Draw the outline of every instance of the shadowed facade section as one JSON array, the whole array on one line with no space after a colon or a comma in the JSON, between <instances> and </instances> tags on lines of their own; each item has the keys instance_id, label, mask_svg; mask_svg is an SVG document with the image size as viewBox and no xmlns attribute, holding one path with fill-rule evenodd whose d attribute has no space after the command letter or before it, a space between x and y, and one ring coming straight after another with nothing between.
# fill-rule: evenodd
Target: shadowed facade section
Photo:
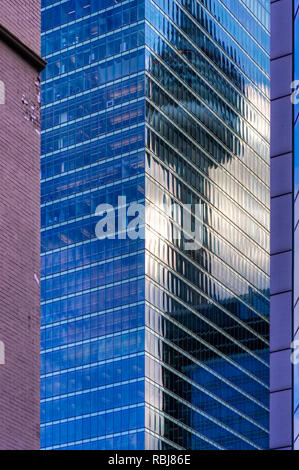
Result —
<instances>
[{"instance_id":1,"label":"shadowed facade section","mask_svg":"<svg viewBox=\"0 0 299 470\"><path fill-rule=\"evenodd\" d=\"M40 2L35 0L25 0L14 1L2 0L0 7L0 175L1 180L0 193L0 408L1 412L0 429L0 449L7 450L39 449L39 359L40 337L39 330L40 316L39 312L40 240L39 230L40 222L39 208L40 200L39 180L40 168L39 158L40 148L40 120L39 116L40 100L40 84L39 73L45 64L39 56L40 46Z\"/></svg>"}]
</instances>

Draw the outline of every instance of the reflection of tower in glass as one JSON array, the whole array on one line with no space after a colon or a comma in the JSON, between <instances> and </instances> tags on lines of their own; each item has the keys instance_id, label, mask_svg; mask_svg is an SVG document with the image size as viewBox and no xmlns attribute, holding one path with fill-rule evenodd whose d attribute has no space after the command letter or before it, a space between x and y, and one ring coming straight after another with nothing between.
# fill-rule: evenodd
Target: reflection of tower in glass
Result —
<instances>
[{"instance_id":1,"label":"reflection of tower in glass","mask_svg":"<svg viewBox=\"0 0 299 470\"><path fill-rule=\"evenodd\" d=\"M215 1L211 11L199 2L135 0L116 4L107 0L104 5L86 0L85 9L70 10L70 30L63 14L70 2L46 5L44 12L44 48L49 65L43 83L43 104L44 126L42 168L43 275L42 414L43 448L182 449L251 449L267 447L268 329L268 109L268 16L265 10L258 17L240 0ZM128 201L146 202L147 223L145 240L95 240L95 208L103 202L116 206L120 194L126 195ZM202 242L198 249L185 251L182 239L172 236L180 227L183 206L201 205L203 221ZM257 38L250 36L252 21L257 32ZM227 31L237 31L234 39Z\"/></svg>"},{"instance_id":2,"label":"reflection of tower in glass","mask_svg":"<svg viewBox=\"0 0 299 470\"><path fill-rule=\"evenodd\" d=\"M203 245L199 250L185 252L180 242L166 239L156 225L149 226L146 242L146 298L150 301L146 322L159 338L148 340L147 352L152 356L146 372L156 385L151 384L148 399L154 396L159 405L151 407L146 425L166 439L184 448L212 448L245 449L267 447L268 417L268 290L268 156L268 98L263 94L269 87L267 75L260 72L254 63L256 59L266 64L265 70L269 70L268 56L253 40L239 25L233 42L218 24L213 24L213 40L203 30L212 16L203 8L194 9L193 3L181 1L179 6L150 2L146 3L146 15L152 26L146 26L146 98L146 112L146 197L159 210L163 190L177 205L202 203L204 224ZM237 24L233 15L241 8L242 25L245 29L251 15L239 3L228 2L232 15L217 1L211 13L222 15L222 25ZM256 51L249 64L236 41L249 50ZM152 439L148 439L147 446L159 445ZM259 76L260 80L254 84L248 79ZM265 36L263 48L267 49L269 38ZM262 26L257 22L256 27L261 34ZM221 36L221 49L216 45ZM228 56L239 59L234 63ZM161 423L161 410L163 414L163 427Z\"/></svg>"}]
</instances>

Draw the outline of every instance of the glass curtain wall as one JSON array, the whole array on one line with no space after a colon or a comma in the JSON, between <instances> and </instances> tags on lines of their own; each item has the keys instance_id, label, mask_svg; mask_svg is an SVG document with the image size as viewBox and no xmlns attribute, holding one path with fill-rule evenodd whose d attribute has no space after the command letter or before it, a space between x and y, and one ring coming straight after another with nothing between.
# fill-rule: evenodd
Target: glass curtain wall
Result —
<instances>
[{"instance_id":1,"label":"glass curtain wall","mask_svg":"<svg viewBox=\"0 0 299 470\"><path fill-rule=\"evenodd\" d=\"M42 449L260 449L268 447L269 339L269 1L262 0L44 0L42 43L48 66L43 76L42 117L42 368L41 373ZM118 205L119 196L126 196L126 205L138 202L145 205L145 237L122 237L119 230L114 239L99 240L96 236L97 208L100 204ZM191 214L189 232L201 235L190 245L180 234L186 211Z\"/></svg>"}]
</instances>

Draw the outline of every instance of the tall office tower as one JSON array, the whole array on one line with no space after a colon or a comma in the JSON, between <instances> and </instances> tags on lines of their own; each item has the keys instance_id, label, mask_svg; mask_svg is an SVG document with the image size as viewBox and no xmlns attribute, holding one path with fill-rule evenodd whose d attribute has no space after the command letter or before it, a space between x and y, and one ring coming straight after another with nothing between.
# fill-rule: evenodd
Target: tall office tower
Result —
<instances>
[{"instance_id":1,"label":"tall office tower","mask_svg":"<svg viewBox=\"0 0 299 470\"><path fill-rule=\"evenodd\" d=\"M39 285L40 267L40 184L40 136L39 119L40 97L40 82L39 73L45 64L40 57L40 3L35 0L2 0L0 4L0 195L0 450L38 449L40 441L40 393L39 365L40 321L40 289Z\"/></svg>"},{"instance_id":2,"label":"tall office tower","mask_svg":"<svg viewBox=\"0 0 299 470\"><path fill-rule=\"evenodd\" d=\"M42 15L42 51L49 64L43 76L42 195L42 447L48 449L256 449L268 448L269 363L268 325L269 301L269 6L268 0L44 0ZM145 229L142 223L142 212L135 203L145 204Z\"/></svg>"},{"instance_id":3,"label":"tall office tower","mask_svg":"<svg viewBox=\"0 0 299 470\"><path fill-rule=\"evenodd\" d=\"M298 92L299 76L298 61L299 47L298 43L299 25L298 0L280 0L271 4L271 302L270 317L271 321L270 350L270 448L275 449L299 449L299 426L298 421L299 409L298 328L299 330L298 251L299 247L298 208L299 175L298 170L298 140L299 136L298 111L299 96Z\"/></svg>"}]
</instances>

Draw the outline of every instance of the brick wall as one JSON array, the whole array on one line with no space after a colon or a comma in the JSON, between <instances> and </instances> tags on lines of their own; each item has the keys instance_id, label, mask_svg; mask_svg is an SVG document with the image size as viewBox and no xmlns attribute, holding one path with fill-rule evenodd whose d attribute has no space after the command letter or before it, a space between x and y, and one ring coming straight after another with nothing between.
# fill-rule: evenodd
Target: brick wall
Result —
<instances>
[{"instance_id":1,"label":"brick wall","mask_svg":"<svg viewBox=\"0 0 299 470\"><path fill-rule=\"evenodd\" d=\"M5 343L5 364L0 366L0 449L39 449L39 379L40 369L39 360L40 338L39 290L40 262L40 192L39 188L40 168L39 101L39 84L37 71L14 51L0 40L0 79L5 85L5 104L0 106L0 294L0 342ZM16 33L22 28L20 35L35 51L39 52L39 10L32 7L40 3L33 0L0 0L0 21Z\"/></svg>"},{"instance_id":2,"label":"brick wall","mask_svg":"<svg viewBox=\"0 0 299 470\"><path fill-rule=\"evenodd\" d=\"M0 5L0 23L4 26L33 50L38 54L40 54L40 36L41 0L1 0Z\"/></svg>"}]
</instances>

